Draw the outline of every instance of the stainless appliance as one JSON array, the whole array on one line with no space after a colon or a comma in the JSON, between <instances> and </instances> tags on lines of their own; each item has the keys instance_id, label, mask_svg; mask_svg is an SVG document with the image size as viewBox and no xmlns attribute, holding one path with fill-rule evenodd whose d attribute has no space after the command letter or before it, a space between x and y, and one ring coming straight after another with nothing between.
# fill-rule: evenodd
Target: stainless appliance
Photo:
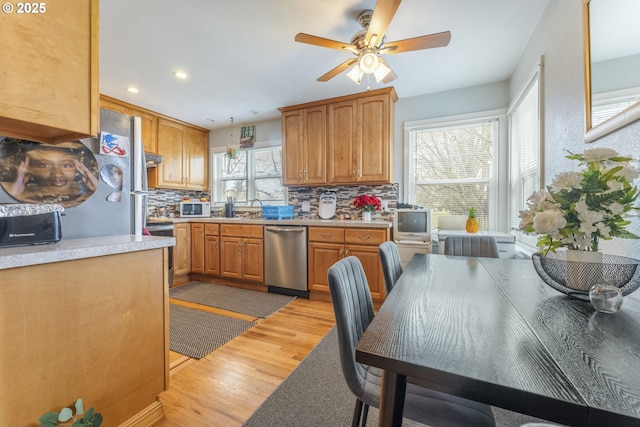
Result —
<instances>
[{"instance_id":1,"label":"stainless appliance","mask_svg":"<svg viewBox=\"0 0 640 427\"><path fill-rule=\"evenodd\" d=\"M174 237L174 226L172 222L155 222L147 225L146 228L149 233L154 236ZM169 286L172 286L173 282L174 263L173 258L173 247L169 245L168 250L168 280Z\"/></svg>"},{"instance_id":2,"label":"stainless appliance","mask_svg":"<svg viewBox=\"0 0 640 427\"><path fill-rule=\"evenodd\" d=\"M141 119L110 110L100 109L100 131L129 138L129 147L118 155L101 154L99 138L87 138L79 141L91 150L95 157L100 171L115 166L122 171L122 190L117 199L113 199L114 187L105 181L102 172L97 189L87 200L75 206L65 208L61 221L62 234L64 239L130 234L141 235L146 219L146 168L141 133ZM18 202L0 186L0 204Z\"/></svg>"},{"instance_id":3,"label":"stainless appliance","mask_svg":"<svg viewBox=\"0 0 640 427\"><path fill-rule=\"evenodd\" d=\"M270 292L299 296L309 298L307 279L307 227L301 226L273 226L267 225L264 230L265 254L264 260L265 270L265 282Z\"/></svg>"},{"instance_id":4,"label":"stainless appliance","mask_svg":"<svg viewBox=\"0 0 640 427\"><path fill-rule=\"evenodd\" d=\"M180 217L207 217L207 218L211 216L211 206L210 202L194 201L190 201L188 202L180 202Z\"/></svg>"}]
</instances>

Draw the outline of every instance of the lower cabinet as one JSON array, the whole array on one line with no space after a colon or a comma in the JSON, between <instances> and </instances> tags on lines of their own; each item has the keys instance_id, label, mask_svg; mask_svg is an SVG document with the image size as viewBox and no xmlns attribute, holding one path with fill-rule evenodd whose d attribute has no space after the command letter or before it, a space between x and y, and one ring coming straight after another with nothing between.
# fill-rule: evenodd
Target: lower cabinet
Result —
<instances>
[{"instance_id":1,"label":"lower cabinet","mask_svg":"<svg viewBox=\"0 0 640 427\"><path fill-rule=\"evenodd\" d=\"M173 250L174 270L174 276L178 276L190 273L192 261L191 258L191 239L192 235L191 230L191 224L187 223L178 223L174 225L174 236L176 240L176 243Z\"/></svg>"},{"instance_id":2,"label":"lower cabinet","mask_svg":"<svg viewBox=\"0 0 640 427\"><path fill-rule=\"evenodd\" d=\"M263 225L246 225L220 224L220 275L227 278L240 279L251 281L260 282L264 282L264 256Z\"/></svg>"},{"instance_id":3,"label":"lower cabinet","mask_svg":"<svg viewBox=\"0 0 640 427\"><path fill-rule=\"evenodd\" d=\"M199 223L191 223L191 272L212 275L220 275L220 256L219 233L219 224Z\"/></svg>"},{"instance_id":4,"label":"lower cabinet","mask_svg":"<svg viewBox=\"0 0 640 427\"><path fill-rule=\"evenodd\" d=\"M385 297L384 279L378 255L378 245L390 239L390 229L316 227L309 227L309 291L329 294L327 274L329 267L339 260L348 256L355 256L359 259L363 266L373 301L383 301Z\"/></svg>"}]
</instances>

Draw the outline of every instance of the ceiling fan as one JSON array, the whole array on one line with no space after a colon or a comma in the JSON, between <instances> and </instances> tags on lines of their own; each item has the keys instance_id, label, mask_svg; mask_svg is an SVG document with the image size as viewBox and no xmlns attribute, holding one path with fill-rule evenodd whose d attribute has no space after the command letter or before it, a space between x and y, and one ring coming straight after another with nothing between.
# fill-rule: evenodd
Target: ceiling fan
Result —
<instances>
[{"instance_id":1,"label":"ceiling fan","mask_svg":"<svg viewBox=\"0 0 640 427\"><path fill-rule=\"evenodd\" d=\"M350 44L303 33L298 33L295 37L295 41L329 48L348 51L354 54L355 58L349 59L318 78L320 82L328 81L353 65L353 67L347 74L353 81L359 84L364 74L374 74L377 82L389 83L397 78L396 74L392 71L382 56L384 54L394 54L403 52L448 46L451 36L450 31L431 34L393 42L386 42L386 31L402 0L378 0L373 11L367 10L360 13L357 18L363 28L353 36Z\"/></svg>"}]
</instances>

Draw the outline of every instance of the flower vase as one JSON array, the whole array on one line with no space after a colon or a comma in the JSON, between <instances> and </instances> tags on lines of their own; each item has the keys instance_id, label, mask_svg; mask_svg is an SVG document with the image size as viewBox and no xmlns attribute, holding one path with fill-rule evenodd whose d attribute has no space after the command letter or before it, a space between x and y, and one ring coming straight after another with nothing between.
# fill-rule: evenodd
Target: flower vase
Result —
<instances>
[{"instance_id":1,"label":"flower vase","mask_svg":"<svg viewBox=\"0 0 640 427\"><path fill-rule=\"evenodd\" d=\"M603 284L603 272L602 268L603 262L603 254L599 252L572 250L566 250L566 257L567 264L566 271L566 279L567 287L585 292L588 292L594 285Z\"/></svg>"},{"instance_id":2,"label":"flower vase","mask_svg":"<svg viewBox=\"0 0 640 427\"><path fill-rule=\"evenodd\" d=\"M372 219L372 212L370 211L363 211L363 221L371 221Z\"/></svg>"}]
</instances>

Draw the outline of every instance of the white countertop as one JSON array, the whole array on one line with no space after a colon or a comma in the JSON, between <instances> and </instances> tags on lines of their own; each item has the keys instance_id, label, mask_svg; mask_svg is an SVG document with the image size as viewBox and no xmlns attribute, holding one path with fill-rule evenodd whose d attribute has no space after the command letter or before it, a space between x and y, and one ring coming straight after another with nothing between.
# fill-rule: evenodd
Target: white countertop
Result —
<instances>
[{"instance_id":1,"label":"white countertop","mask_svg":"<svg viewBox=\"0 0 640 427\"><path fill-rule=\"evenodd\" d=\"M242 224L265 225L281 225L290 226L294 225L301 226L334 227L367 228L391 228L393 224L388 220L376 220L368 221L358 220L318 219L302 218L275 220L269 220L262 218L252 218L236 217L232 218L218 217L210 217L208 218L148 218L146 223L151 224L161 222L165 222L182 223L186 222L193 223L221 223Z\"/></svg>"},{"instance_id":2,"label":"white countertop","mask_svg":"<svg viewBox=\"0 0 640 427\"><path fill-rule=\"evenodd\" d=\"M175 238L169 237L124 235L110 236L80 239L64 239L54 244L35 245L0 248L0 270L5 269L87 258L168 247L175 245Z\"/></svg>"}]
</instances>

